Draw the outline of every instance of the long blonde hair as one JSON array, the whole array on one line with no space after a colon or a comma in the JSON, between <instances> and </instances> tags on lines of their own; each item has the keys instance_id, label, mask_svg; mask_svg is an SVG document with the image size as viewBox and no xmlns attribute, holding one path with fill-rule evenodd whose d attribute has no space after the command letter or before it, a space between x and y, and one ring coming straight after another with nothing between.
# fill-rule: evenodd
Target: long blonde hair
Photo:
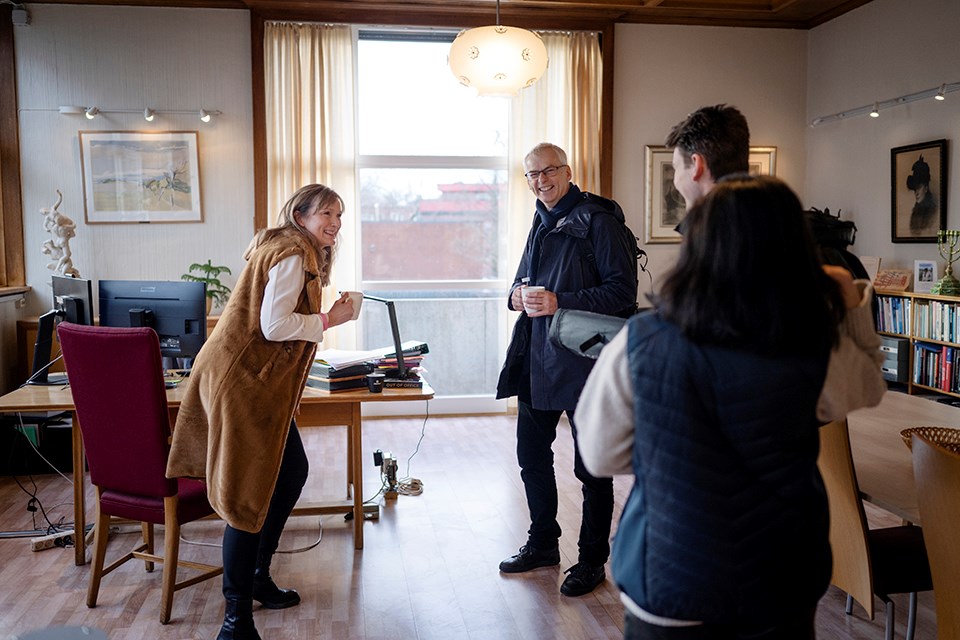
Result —
<instances>
[{"instance_id":1,"label":"long blonde hair","mask_svg":"<svg viewBox=\"0 0 960 640\"><path fill-rule=\"evenodd\" d=\"M269 240L285 233L290 229L294 229L302 235L316 251L321 274L321 281L324 286L329 285L329 276L335 253L335 247L324 247L295 220L297 212L303 218L313 215L319 210L338 202L343 210L344 204L342 199L333 189L321 184L310 184L299 188L280 210L277 220L277 226L264 229L257 233L244 254L244 258L248 259L254 250Z\"/></svg>"}]
</instances>

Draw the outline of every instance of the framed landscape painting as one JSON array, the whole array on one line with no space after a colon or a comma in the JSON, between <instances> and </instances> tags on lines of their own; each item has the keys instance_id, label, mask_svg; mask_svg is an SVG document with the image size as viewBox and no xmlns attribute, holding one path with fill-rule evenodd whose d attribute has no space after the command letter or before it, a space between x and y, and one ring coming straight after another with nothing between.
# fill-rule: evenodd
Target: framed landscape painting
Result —
<instances>
[{"instance_id":1,"label":"framed landscape painting","mask_svg":"<svg viewBox=\"0 0 960 640\"><path fill-rule=\"evenodd\" d=\"M197 141L197 132L134 132L80 131L79 135L84 191L85 217L87 223L202 222Z\"/></svg>"},{"instance_id":2,"label":"framed landscape painting","mask_svg":"<svg viewBox=\"0 0 960 640\"><path fill-rule=\"evenodd\" d=\"M891 206L892 242L933 243L937 241L937 231L946 228L947 214L947 141L943 139L899 147L891 149Z\"/></svg>"}]
</instances>

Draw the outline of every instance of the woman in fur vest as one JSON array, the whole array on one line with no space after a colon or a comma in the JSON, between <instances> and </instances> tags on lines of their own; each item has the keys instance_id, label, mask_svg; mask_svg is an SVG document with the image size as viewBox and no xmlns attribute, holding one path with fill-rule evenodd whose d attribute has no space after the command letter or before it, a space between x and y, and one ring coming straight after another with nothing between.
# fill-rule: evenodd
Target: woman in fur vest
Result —
<instances>
[{"instance_id":1,"label":"woman in fur vest","mask_svg":"<svg viewBox=\"0 0 960 640\"><path fill-rule=\"evenodd\" d=\"M343 213L343 200L329 187L313 183L298 190L281 209L278 226L258 232L244 256L248 262L217 324L195 361L175 425L167 477L205 478L210 503L226 524L223 540L223 591L227 607L218 640L261 640L252 618L252 600L274 610L299 604L297 591L279 588L270 577L270 565L286 521L298 499L308 473L308 463L294 417L314 354L325 330L352 319L352 304L344 294L325 313L321 311L321 288L328 284L333 255Z\"/></svg>"}]
</instances>

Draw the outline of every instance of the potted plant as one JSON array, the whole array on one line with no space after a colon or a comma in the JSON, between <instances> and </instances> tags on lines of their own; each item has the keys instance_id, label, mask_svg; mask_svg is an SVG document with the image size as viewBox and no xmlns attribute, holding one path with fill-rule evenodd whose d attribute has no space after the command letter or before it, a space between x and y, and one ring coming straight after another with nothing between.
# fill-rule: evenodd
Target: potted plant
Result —
<instances>
[{"instance_id":1,"label":"potted plant","mask_svg":"<svg viewBox=\"0 0 960 640\"><path fill-rule=\"evenodd\" d=\"M181 279L186 281L201 282L206 284L207 312L209 313L213 304L222 309L225 305L232 290L222 283L219 278L221 274L233 274L227 266L214 266L210 259L205 263L194 263L189 266L188 273L182 275ZM196 272L200 275L192 275Z\"/></svg>"}]
</instances>

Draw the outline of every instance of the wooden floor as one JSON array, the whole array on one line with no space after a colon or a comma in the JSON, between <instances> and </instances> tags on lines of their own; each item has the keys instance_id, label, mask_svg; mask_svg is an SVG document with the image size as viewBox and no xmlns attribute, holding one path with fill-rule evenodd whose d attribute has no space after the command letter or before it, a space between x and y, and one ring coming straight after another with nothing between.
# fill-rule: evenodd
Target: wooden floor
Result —
<instances>
[{"instance_id":1,"label":"wooden floor","mask_svg":"<svg viewBox=\"0 0 960 640\"><path fill-rule=\"evenodd\" d=\"M581 493L572 471L572 444L568 427L562 427L555 448L560 489L561 555L561 566L513 576L500 575L496 565L524 543L528 519L514 452L514 417L429 418L419 451L409 464L409 475L423 480L424 493L382 503L380 520L365 523L365 549L355 552L350 528L340 516L295 518L289 522L280 547L287 550L308 547L322 534L321 543L307 551L277 555L272 572L282 586L296 587L304 599L300 606L280 611L255 609L255 618L263 640L315 638L413 640L562 638L568 640L622 637L622 607L611 579L588 596L570 599L558 593L564 570L576 562ZM0 638L54 625L85 625L106 631L110 639L213 639L223 615L220 578L180 591L175 596L171 624L158 624L160 572L145 574L141 564L129 563L103 579L97 608L84 606L89 567L75 567L72 548L30 552L29 539L0 539ZM366 420L364 428L365 497L372 497L380 486L379 472L369 452L379 449L396 454L401 478L407 475L407 459L416 448L424 423L418 419ZM305 498L341 498L345 491L342 428L304 429L312 471ZM852 616L844 615L844 595L832 587L820 604L817 621L819 639L883 638L883 609L871 623L857 605ZM0 531L27 530L34 526L26 506L29 498L10 477L0 477ZM35 476L39 496L51 519L71 518L71 485L58 475ZM223 523L202 521L183 528L186 540L218 544ZM936 638L932 594L922 594L917 639ZM219 548L182 543L181 557L219 562ZM616 521L630 486L630 478L616 479ZM136 533L113 535L108 553L134 545ZM897 637L903 637L906 618L906 597L897 597ZM890 515L870 509L870 520L879 526L898 524Z\"/></svg>"}]
</instances>

